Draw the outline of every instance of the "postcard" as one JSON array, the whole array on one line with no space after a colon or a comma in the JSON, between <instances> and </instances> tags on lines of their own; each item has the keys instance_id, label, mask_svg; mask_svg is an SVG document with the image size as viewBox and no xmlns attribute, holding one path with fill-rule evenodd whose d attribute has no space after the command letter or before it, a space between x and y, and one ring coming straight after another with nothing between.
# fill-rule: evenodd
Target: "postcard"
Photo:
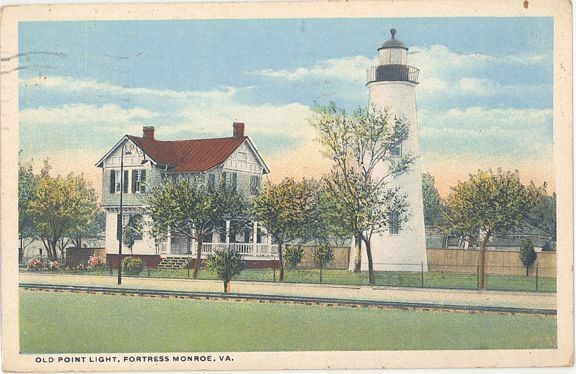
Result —
<instances>
[{"instance_id":1,"label":"postcard","mask_svg":"<svg viewBox=\"0 0 576 374\"><path fill-rule=\"evenodd\" d=\"M128 371L534 367L573 366L573 293L572 4L567 1L411 1L216 2L177 4L105 4L5 6L0 17L0 49L2 324L3 369L9 371Z\"/></svg>"}]
</instances>

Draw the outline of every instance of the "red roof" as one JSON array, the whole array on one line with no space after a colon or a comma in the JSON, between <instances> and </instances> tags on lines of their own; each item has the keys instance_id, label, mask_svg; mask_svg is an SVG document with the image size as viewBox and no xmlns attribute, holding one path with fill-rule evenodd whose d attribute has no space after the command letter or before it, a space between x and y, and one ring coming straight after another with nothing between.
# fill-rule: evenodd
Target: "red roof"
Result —
<instances>
[{"instance_id":1,"label":"red roof","mask_svg":"<svg viewBox=\"0 0 576 374\"><path fill-rule=\"evenodd\" d=\"M133 136L127 136L156 162L175 166L175 171L186 171L201 172L209 170L223 163L247 138L246 136L235 138L234 137L175 141L162 141Z\"/></svg>"}]
</instances>

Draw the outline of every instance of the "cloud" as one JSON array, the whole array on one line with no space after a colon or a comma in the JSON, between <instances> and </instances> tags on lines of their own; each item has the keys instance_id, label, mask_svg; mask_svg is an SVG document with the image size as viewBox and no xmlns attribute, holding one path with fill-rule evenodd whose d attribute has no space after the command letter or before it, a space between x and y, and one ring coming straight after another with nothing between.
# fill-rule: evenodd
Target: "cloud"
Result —
<instances>
[{"instance_id":1,"label":"cloud","mask_svg":"<svg viewBox=\"0 0 576 374\"><path fill-rule=\"evenodd\" d=\"M114 104L106 104L101 106L82 104L67 104L62 106L50 107L28 108L20 111L20 125L25 127L45 125L60 126L75 125L94 125L100 128L113 127L117 127L122 124L126 124L152 120L158 117L160 114L141 108L136 108L126 109Z\"/></svg>"},{"instance_id":2,"label":"cloud","mask_svg":"<svg viewBox=\"0 0 576 374\"><path fill-rule=\"evenodd\" d=\"M545 64L547 61L546 55L520 55L516 54L500 56L496 56L479 53L460 53L452 51L447 47L442 45L433 45L429 47L414 47L410 49L409 64L421 68L421 78L436 77L452 77L464 73L468 73L482 71L486 70L493 66L520 65L524 66Z\"/></svg>"},{"instance_id":3,"label":"cloud","mask_svg":"<svg viewBox=\"0 0 576 374\"><path fill-rule=\"evenodd\" d=\"M518 158L538 160L552 159L552 109L485 108L479 107L471 107L464 109L455 108L447 111L419 110L419 117L422 124L421 129L422 146L425 152L452 154L475 154L481 156L499 157L503 159Z\"/></svg>"},{"instance_id":4,"label":"cloud","mask_svg":"<svg viewBox=\"0 0 576 374\"><path fill-rule=\"evenodd\" d=\"M139 87L131 87L118 85L113 83L90 80L77 79L65 76L44 76L23 79L20 82L20 88L33 89L47 89L68 92L76 92L97 91L116 96L151 96L159 98L163 98L185 100L204 100L209 101L226 100L235 96L239 89L231 86L221 90L199 91L180 91L165 89L155 89Z\"/></svg>"},{"instance_id":5,"label":"cloud","mask_svg":"<svg viewBox=\"0 0 576 374\"><path fill-rule=\"evenodd\" d=\"M546 62L546 55L515 55L495 56L477 53L463 54L452 51L442 45L435 45L428 47L414 47L410 49L409 64L421 69L421 73L429 80L447 75L454 76L455 71L464 72L472 72L486 69L490 66L497 65L538 65ZM364 81L366 77L366 69L379 63L377 57L368 57L360 55L332 59L322 60L309 67L300 67L290 70L281 70L265 69L248 73L255 74L275 79L283 79L292 81L316 79L321 80L327 79L346 80L351 82Z\"/></svg>"},{"instance_id":6,"label":"cloud","mask_svg":"<svg viewBox=\"0 0 576 374\"><path fill-rule=\"evenodd\" d=\"M359 55L333 59L323 60L310 67L301 67L291 70L276 70L268 69L256 71L250 73L276 79L284 79L292 81L296 81L313 79L320 80L330 79L343 80L354 82L364 82L366 75L366 69L371 66L377 64L377 58L370 58Z\"/></svg>"}]
</instances>

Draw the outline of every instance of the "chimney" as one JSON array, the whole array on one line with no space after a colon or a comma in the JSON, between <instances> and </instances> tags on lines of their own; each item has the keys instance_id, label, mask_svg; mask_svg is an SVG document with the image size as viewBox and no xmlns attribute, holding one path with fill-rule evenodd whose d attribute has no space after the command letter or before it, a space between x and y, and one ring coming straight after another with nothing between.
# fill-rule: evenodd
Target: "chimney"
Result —
<instances>
[{"instance_id":1,"label":"chimney","mask_svg":"<svg viewBox=\"0 0 576 374\"><path fill-rule=\"evenodd\" d=\"M245 126L243 122L234 122L233 125L233 138L240 138L244 137L244 130Z\"/></svg>"},{"instance_id":2,"label":"chimney","mask_svg":"<svg viewBox=\"0 0 576 374\"><path fill-rule=\"evenodd\" d=\"M152 126L144 126L143 129L143 138L145 139L154 140L154 127Z\"/></svg>"}]
</instances>

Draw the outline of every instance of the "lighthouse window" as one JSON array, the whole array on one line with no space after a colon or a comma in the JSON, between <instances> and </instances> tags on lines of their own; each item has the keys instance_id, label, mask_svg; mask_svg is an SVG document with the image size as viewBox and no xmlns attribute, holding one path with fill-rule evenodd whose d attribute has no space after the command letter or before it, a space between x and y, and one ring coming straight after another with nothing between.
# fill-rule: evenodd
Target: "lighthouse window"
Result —
<instances>
[{"instance_id":1,"label":"lighthouse window","mask_svg":"<svg viewBox=\"0 0 576 374\"><path fill-rule=\"evenodd\" d=\"M389 234L392 235L398 235L400 230L400 223L399 214L400 213L394 212L389 215Z\"/></svg>"}]
</instances>

